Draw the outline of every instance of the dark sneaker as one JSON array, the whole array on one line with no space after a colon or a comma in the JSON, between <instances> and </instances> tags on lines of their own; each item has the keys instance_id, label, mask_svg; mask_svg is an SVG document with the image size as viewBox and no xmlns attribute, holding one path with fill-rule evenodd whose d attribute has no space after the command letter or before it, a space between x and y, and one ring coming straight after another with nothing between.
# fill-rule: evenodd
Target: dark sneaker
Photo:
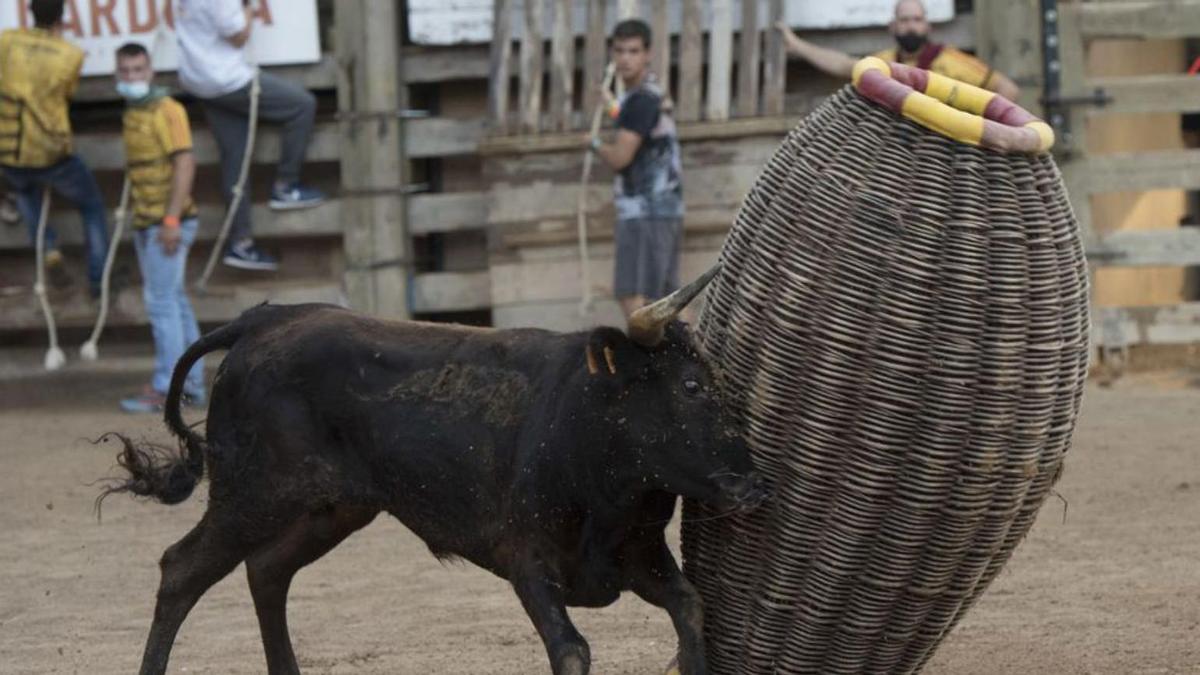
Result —
<instances>
[{"instance_id":1,"label":"dark sneaker","mask_svg":"<svg viewBox=\"0 0 1200 675\"><path fill-rule=\"evenodd\" d=\"M60 251L56 250L51 250L46 253L44 262L47 276L50 286L56 289L61 290L69 288L73 285L73 281L67 269Z\"/></svg>"},{"instance_id":2,"label":"dark sneaker","mask_svg":"<svg viewBox=\"0 0 1200 675\"><path fill-rule=\"evenodd\" d=\"M120 402L120 406L123 411L132 414L155 413L161 413L164 408L166 398L165 394L156 391L150 387L146 387L140 395L123 399Z\"/></svg>"},{"instance_id":3,"label":"dark sneaker","mask_svg":"<svg viewBox=\"0 0 1200 675\"><path fill-rule=\"evenodd\" d=\"M279 268L277 260L257 247L252 241L244 241L230 245L223 259L223 263L228 266L240 269L256 271L275 271Z\"/></svg>"},{"instance_id":4,"label":"dark sneaker","mask_svg":"<svg viewBox=\"0 0 1200 675\"><path fill-rule=\"evenodd\" d=\"M309 208L314 207L324 202L326 198L322 192L313 188L305 186L297 182L282 188L273 188L269 204L270 208L276 210L287 210Z\"/></svg>"}]
</instances>

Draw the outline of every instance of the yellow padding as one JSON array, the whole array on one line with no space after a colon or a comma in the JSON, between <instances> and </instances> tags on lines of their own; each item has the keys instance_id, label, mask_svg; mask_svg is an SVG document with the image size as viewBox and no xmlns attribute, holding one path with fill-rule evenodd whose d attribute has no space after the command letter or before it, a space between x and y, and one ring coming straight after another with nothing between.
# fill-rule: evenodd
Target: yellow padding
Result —
<instances>
[{"instance_id":1,"label":"yellow padding","mask_svg":"<svg viewBox=\"0 0 1200 675\"><path fill-rule=\"evenodd\" d=\"M982 140L985 121L983 117L955 109L930 96L915 91L904 99L901 113L907 118L930 129L957 141L976 146L980 144Z\"/></svg>"},{"instance_id":2,"label":"yellow padding","mask_svg":"<svg viewBox=\"0 0 1200 675\"><path fill-rule=\"evenodd\" d=\"M1045 152L1049 150L1053 147L1055 140L1055 135L1051 126L1045 122L1040 120L1036 120L1026 124L1025 127L1032 129L1038 134L1039 140L1039 145L1038 152Z\"/></svg>"},{"instance_id":3,"label":"yellow padding","mask_svg":"<svg viewBox=\"0 0 1200 675\"><path fill-rule=\"evenodd\" d=\"M988 105L996 95L995 93L933 72L929 72L926 94L940 101L963 111L982 116Z\"/></svg>"},{"instance_id":4,"label":"yellow padding","mask_svg":"<svg viewBox=\"0 0 1200 675\"><path fill-rule=\"evenodd\" d=\"M881 71L886 77L891 78L891 70L889 65L883 60L877 57L866 57L859 60L852 69L852 83L857 86L863 74L868 70L872 69Z\"/></svg>"}]
</instances>

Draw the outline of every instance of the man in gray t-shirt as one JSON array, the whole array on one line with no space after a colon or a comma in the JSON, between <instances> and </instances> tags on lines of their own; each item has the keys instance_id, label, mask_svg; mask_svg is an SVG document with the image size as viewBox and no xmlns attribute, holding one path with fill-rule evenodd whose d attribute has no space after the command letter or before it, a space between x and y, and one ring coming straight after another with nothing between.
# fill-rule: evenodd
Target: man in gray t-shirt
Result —
<instances>
[{"instance_id":1,"label":"man in gray t-shirt","mask_svg":"<svg viewBox=\"0 0 1200 675\"><path fill-rule=\"evenodd\" d=\"M649 69L651 33L644 21L633 19L619 22L613 32L613 58L626 89L616 121L617 131L615 142L608 144L590 140L591 148L617 174L614 180L614 201L616 210L614 292L626 316L647 303L667 295L678 287L683 208L679 147L674 122L663 109L664 92L659 89Z\"/></svg>"}]
</instances>

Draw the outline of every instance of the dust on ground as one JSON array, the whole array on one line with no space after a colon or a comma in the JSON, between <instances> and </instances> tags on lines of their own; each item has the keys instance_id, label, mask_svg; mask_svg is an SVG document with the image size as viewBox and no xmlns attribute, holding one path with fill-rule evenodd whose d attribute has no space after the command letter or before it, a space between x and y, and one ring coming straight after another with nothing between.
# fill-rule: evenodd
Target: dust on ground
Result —
<instances>
[{"instance_id":1,"label":"dust on ground","mask_svg":"<svg viewBox=\"0 0 1200 675\"><path fill-rule=\"evenodd\" d=\"M1058 491L1070 506L1052 496L1030 535L992 587L942 647L926 672L936 674L1200 673L1200 375L1193 373L1131 375L1110 388L1088 387L1079 431ZM114 413L116 397L139 386L145 374L110 373L94 378L20 378L0 383L0 673L85 673L98 675L136 672L153 608L159 554L198 521L205 504L202 496L174 508L141 503L119 496L110 499L98 524L91 506L99 488L87 484L111 472L116 446L95 447L82 440L110 430L166 439L158 420ZM395 521L384 516L296 577L288 615L300 664L309 674L549 673L540 642L507 584L472 565L438 563L417 539ZM202 598L183 627L172 658L171 673L260 673L266 670L251 601L241 567ZM592 648L595 673L658 673L675 648L667 615L631 596L604 610L574 610L573 615Z\"/></svg>"}]
</instances>

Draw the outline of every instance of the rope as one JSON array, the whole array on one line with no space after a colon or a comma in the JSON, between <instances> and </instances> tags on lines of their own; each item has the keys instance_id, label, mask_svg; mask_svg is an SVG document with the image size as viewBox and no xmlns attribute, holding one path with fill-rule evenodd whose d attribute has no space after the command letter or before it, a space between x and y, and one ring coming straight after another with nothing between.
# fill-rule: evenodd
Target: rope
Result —
<instances>
[{"instance_id":1,"label":"rope","mask_svg":"<svg viewBox=\"0 0 1200 675\"><path fill-rule=\"evenodd\" d=\"M66 358L58 343L57 329L51 306L46 295L45 280L45 234L51 200L50 188L46 187L44 193L43 202L37 229L36 242L36 277L34 292L38 299L44 316L49 338L49 346L44 359L45 370L52 371L60 369L66 363Z\"/></svg>"},{"instance_id":2,"label":"rope","mask_svg":"<svg viewBox=\"0 0 1200 675\"><path fill-rule=\"evenodd\" d=\"M131 183L127 175L125 179L119 204L115 214L115 223L106 257L101 284L100 310L96 322L88 340L80 348L80 357L86 361L95 361L98 357L98 342L105 326L110 306L111 298L110 278L116 255L121 239L127 215L128 204L131 192Z\"/></svg>"},{"instance_id":3,"label":"rope","mask_svg":"<svg viewBox=\"0 0 1200 675\"><path fill-rule=\"evenodd\" d=\"M594 154L590 148L585 151L583 169L577 199L577 218L578 244L580 260L582 293L580 308L580 315L587 315L592 308L593 300L590 272L590 260L587 237L587 188L590 181ZM604 112L608 105L608 100L600 100L594 112L590 127L590 139L597 139ZM615 64L610 62L606 68L602 86L606 99L615 75Z\"/></svg>"},{"instance_id":4,"label":"rope","mask_svg":"<svg viewBox=\"0 0 1200 675\"><path fill-rule=\"evenodd\" d=\"M249 174L256 134L260 93L261 89L257 70L251 84L247 138L237 183L233 187L231 200L223 224L205 267L195 286L196 293L203 294L206 290L207 284L214 270L217 260L221 255L235 216L244 196L244 190Z\"/></svg>"}]
</instances>

